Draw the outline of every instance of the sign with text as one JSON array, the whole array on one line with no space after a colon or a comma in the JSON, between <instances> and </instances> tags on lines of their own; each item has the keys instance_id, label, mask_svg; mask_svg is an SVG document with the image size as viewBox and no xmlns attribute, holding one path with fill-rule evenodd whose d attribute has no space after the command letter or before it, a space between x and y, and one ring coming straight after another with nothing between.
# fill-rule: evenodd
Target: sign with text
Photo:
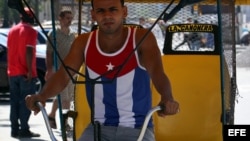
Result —
<instances>
[{"instance_id":1,"label":"sign with text","mask_svg":"<svg viewBox=\"0 0 250 141\"><path fill-rule=\"evenodd\" d=\"M249 140L250 135L249 131L250 133L250 125L224 125L223 133L224 141L235 140L241 141L245 141Z\"/></svg>"}]
</instances>

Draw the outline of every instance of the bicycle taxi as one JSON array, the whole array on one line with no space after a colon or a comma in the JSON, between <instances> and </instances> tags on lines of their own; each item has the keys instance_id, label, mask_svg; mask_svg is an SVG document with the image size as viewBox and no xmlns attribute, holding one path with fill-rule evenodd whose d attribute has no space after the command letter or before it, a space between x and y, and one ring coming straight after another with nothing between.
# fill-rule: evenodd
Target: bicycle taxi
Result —
<instances>
[{"instance_id":1,"label":"bicycle taxi","mask_svg":"<svg viewBox=\"0 0 250 141\"><path fill-rule=\"evenodd\" d=\"M177 115L168 117L163 119L155 115L153 115L156 137L156 141L166 141L164 140L177 141L189 140L196 141L223 141L223 125L229 124L233 124L234 114L234 103L236 92L234 89L236 84L235 85L234 67L231 63L235 61L232 54L226 54L230 50L232 53L235 48L231 47L224 52L224 39L221 38L221 27L218 21L214 22L210 22L190 23L186 24L183 22L169 24L165 29L165 35L163 47L163 53L162 57L164 68L170 79L172 84L173 92L176 98L180 102L181 108L181 112ZM84 92L84 85L76 85L75 94L75 109L78 114L78 116L75 122L75 132L76 140L80 136L84 128L90 121L90 113L87 103L84 99L86 99ZM202 40L198 49L190 48L188 42L179 48L175 48L185 33L191 34L196 33L202 34ZM159 96L152 85L153 99L153 106L156 105L159 100ZM205 2L204 1L197 4L215 4L215 1ZM77 81L84 82L86 78L79 76ZM79 71L84 75L84 65ZM205 19L200 18L200 20L199 16L195 17L201 21ZM143 1L140 1L138 7ZM145 1L149 3L154 1ZM211 38L207 38L210 34Z\"/></svg>"},{"instance_id":2,"label":"bicycle taxi","mask_svg":"<svg viewBox=\"0 0 250 141\"><path fill-rule=\"evenodd\" d=\"M221 0L127 0L125 3L129 9L128 19L126 19L126 24L134 26L138 24L139 17L148 17L148 21L153 21L150 28L153 32L155 26L160 26L163 36L160 44L164 68L169 77L172 84L173 94L180 104L181 110L179 114L163 118L153 115L153 119L155 127L155 135L157 141L181 141L185 140L200 141L223 141L223 125L233 124L234 116L234 104L236 92L235 48L234 37L232 34L234 30L232 18L234 15L232 8L235 4L233 0L219 1ZM87 125L92 119L91 107L87 104L85 92L85 85L84 64L78 72L77 80L72 80L75 84L74 99L72 103L72 110L65 113L61 120L68 120L68 116L72 118L73 136L73 140L77 140ZM90 2L89 0L78 0L80 6L78 15L80 20L82 17L89 18L88 10ZM159 100L159 96L152 85L153 101L152 107L157 105ZM208 15L201 9L206 6L212 6L218 11ZM188 41L179 46L180 41L184 39L185 33L190 37ZM185 20L190 17L194 20L200 21L197 23L186 23ZM199 34L199 40L194 41L192 34ZM62 133L63 140L67 140L64 133ZM82 23L80 21L78 27L80 28ZM50 129L48 133L53 134L53 133ZM222 18L223 14L227 15Z\"/></svg>"}]
</instances>

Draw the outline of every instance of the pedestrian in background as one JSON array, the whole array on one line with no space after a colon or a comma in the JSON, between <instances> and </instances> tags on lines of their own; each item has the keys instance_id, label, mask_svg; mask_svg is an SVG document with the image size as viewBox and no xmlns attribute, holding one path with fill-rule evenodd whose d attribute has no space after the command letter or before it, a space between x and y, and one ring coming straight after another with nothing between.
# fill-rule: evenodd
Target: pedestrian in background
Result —
<instances>
[{"instance_id":1,"label":"pedestrian in background","mask_svg":"<svg viewBox=\"0 0 250 141\"><path fill-rule=\"evenodd\" d=\"M28 123L31 113L31 111L26 107L25 102L25 97L29 94L35 94L36 92L37 73L36 68L36 57L37 31L31 26L34 22L34 18L31 11L27 8L24 8L26 15L21 15L21 19L20 23L12 27L9 32L7 40L8 52L7 57L8 67L7 74L8 72L10 91L10 112L11 132L11 136L15 138L30 137L39 137L40 135L30 131L30 127Z\"/></svg>"},{"instance_id":2,"label":"pedestrian in background","mask_svg":"<svg viewBox=\"0 0 250 141\"><path fill-rule=\"evenodd\" d=\"M59 22L60 26L56 28L56 41L58 54L63 60L69 51L72 43L74 40L76 35L70 28L71 23L73 18L73 15L71 10L70 10L65 9L60 11L59 16ZM45 79L46 81L54 74L55 70L55 63L56 63L57 63L59 67L61 66L61 62L58 58L56 62L54 62L54 54L55 56L54 50L52 46L49 42L47 42L46 59L46 66L47 70L46 72ZM70 101L72 100L74 89L74 84L70 80L68 84L64 89L61 93L60 92L62 107L64 109L69 109L70 107ZM58 108L58 100L56 96L53 101L52 108L49 114L48 115L49 121L51 128L57 129L57 126L55 118L56 116L56 112ZM53 41L53 30L48 33L49 38Z\"/></svg>"},{"instance_id":3,"label":"pedestrian in background","mask_svg":"<svg viewBox=\"0 0 250 141\"><path fill-rule=\"evenodd\" d=\"M192 47L191 49L190 34L189 32L185 32L184 34L183 32L183 38L182 42L177 45L174 49L175 50L176 50L180 47L184 45L186 43L191 51ZM189 24L193 23L193 19L191 18L187 18L187 21L184 23Z\"/></svg>"},{"instance_id":4,"label":"pedestrian in background","mask_svg":"<svg viewBox=\"0 0 250 141\"><path fill-rule=\"evenodd\" d=\"M151 27L151 26L148 22L144 17L140 17L139 19L139 23L142 27L147 29Z\"/></svg>"}]
</instances>

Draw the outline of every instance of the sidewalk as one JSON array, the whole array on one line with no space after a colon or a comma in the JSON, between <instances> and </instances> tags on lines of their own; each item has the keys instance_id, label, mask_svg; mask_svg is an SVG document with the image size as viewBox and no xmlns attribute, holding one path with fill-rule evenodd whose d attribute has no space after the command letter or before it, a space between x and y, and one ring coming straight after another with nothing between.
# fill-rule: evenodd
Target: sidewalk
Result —
<instances>
[{"instance_id":1,"label":"sidewalk","mask_svg":"<svg viewBox=\"0 0 250 141\"><path fill-rule=\"evenodd\" d=\"M38 115L34 116L33 113L30 118L29 125L30 123L30 130L33 132L38 133L42 136L34 138L24 138L20 139L12 138L10 135L11 130L10 129L9 115L10 107L9 102L0 102L0 141L51 141L50 136L48 133L43 117L41 111ZM57 121L58 127L59 129L55 130L53 130L53 132L55 136L58 141L62 141L62 137L60 135L60 124L59 116L57 116ZM47 112L51 109L52 103L53 102L47 102L46 104L46 108ZM68 141L70 141L69 139ZM58 115L58 112L57 113Z\"/></svg>"},{"instance_id":2,"label":"sidewalk","mask_svg":"<svg viewBox=\"0 0 250 141\"><path fill-rule=\"evenodd\" d=\"M237 102L236 100L235 104L235 123L233 124L240 125L250 125L250 109L249 111L250 103L250 67L248 68L237 68L237 85L239 93L239 95L240 96L236 97Z\"/></svg>"}]
</instances>

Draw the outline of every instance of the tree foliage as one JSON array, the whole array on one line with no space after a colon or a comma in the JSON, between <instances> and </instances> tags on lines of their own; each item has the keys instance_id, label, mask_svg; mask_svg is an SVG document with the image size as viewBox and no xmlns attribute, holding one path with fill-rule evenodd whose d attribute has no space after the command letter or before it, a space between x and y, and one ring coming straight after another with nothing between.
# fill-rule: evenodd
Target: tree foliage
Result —
<instances>
[{"instance_id":1,"label":"tree foliage","mask_svg":"<svg viewBox=\"0 0 250 141\"><path fill-rule=\"evenodd\" d=\"M18 11L14 9L12 9L8 7L7 2L9 0L0 0L0 22L2 22L2 27L9 27L13 24L11 23L18 23L20 21L20 17ZM25 0L29 5L31 7L38 13L37 7L38 3L38 0ZM25 3L24 6L26 6Z\"/></svg>"}]
</instances>

